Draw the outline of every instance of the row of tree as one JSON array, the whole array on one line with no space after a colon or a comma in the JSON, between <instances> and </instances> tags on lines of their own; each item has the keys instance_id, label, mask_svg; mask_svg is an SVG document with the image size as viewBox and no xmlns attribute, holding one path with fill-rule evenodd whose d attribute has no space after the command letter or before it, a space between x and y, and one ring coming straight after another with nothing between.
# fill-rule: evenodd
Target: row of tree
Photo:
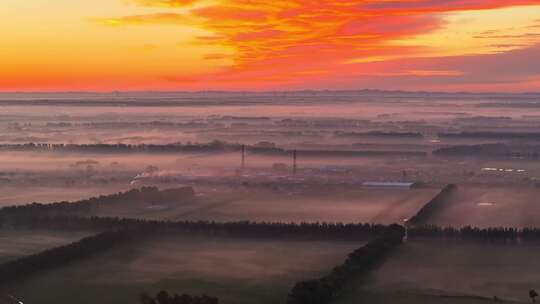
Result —
<instances>
[{"instance_id":1,"label":"row of tree","mask_svg":"<svg viewBox=\"0 0 540 304\"><path fill-rule=\"evenodd\" d=\"M251 222L247 221L231 222L197 221L165 221L128 218L61 216L2 216L0 211L0 227L4 229L17 228L62 230L72 231L76 230L97 231L120 230L133 231L134 238L139 231L173 234L179 234L252 238L308 239L341 240L365 240L374 238L384 233L388 226L378 224L356 223L292 223L270 222ZM517 241L540 240L540 228L519 228L505 227L481 228L468 226L460 228L446 227L446 228L429 225L412 225L407 230L408 238L432 238L455 239L466 239L482 241Z\"/></svg>"},{"instance_id":2,"label":"row of tree","mask_svg":"<svg viewBox=\"0 0 540 304\"><path fill-rule=\"evenodd\" d=\"M443 228L429 225L419 226L408 229L408 238L432 238L455 239L470 240L493 241L507 241L512 242L533 240L537 241L540 240L540 228L511 228L505 227L481 228L468 226L460 228L447 227Z\"/></svg>"},{"instance_id":3,"label":"row of tree","mask_svg":"<svg viewBox=\"0 0 540 304\"><path fill-rule=\"evenodd\" d=\"M291 291L288 297L287 304L326 304L330 303L347 282L352 279L364 275L386 259L389 254L401 243L405 234L405 229L398 225L390 225L383 234L366 245L356 250L349 255L344 264L336 267L327 275L319 279L298 282Z\"/></svg>"},{"instance_id":4,"label":"row of tree","mask_svg":"<svg viewBox=\"0 0 540 304\"><path fill-rule=\"evenodd\" d=\"M84 238L76 242L67 245L61 246L35 254L23 257L0 265L0 285L25 277L34 273L55 268L69 262L83 258L102 251L129 240L133 239L133 235L125 231L108 231L89 237Z\"/></svg>"},{"instance_id":5,"label":"row of tree","mask_svg":"<svg viewBox=\"0 0 540 304\"><path fill-rule=\"evenodd\" d=\"M433 151L432 154L436 156L448 156L471 157L484 157L507 158L515 158L538 159L540 152L538 146L532 145L511 146L501 143L491 143L489 144L461 145L440 148Z\"/></svg>"},{"instance_id":6,"label":"row of tree","mask_svg":"<svg viewBox=\"0 0 540 304\"><path fill-rule=\"evenodd\" d=\"M335 131L334 134L337 137L358 137L362 138L366 137L385 138L416 138L420 139L424 138L423 134L418 132L386 132L380 131L358 132L353 132Z\"/></svg>"},{"instance_id":7,"label":"row of tree","mask_svg":"<svg viewBox=\"0 0 540 304\"><path fill-rule=\"evenodd\" d=\"M147 204L168 202L167 203L186 201L185 200L192 199L195 195L193 188L189 187L184 187L172 189L160 190L156 187L143 187L139 189L133 189L128 191L110 195L95 197L74 202L69 202L65 201L47 204L35 203L24 205L11 206L0 209L0 217L35 216L63 216L74 215L81 216L90 215L96 213L100 208L114 206L123 205L127 207L139 204Z\"/></svg>"},{"instance_id":8,"label":"row of tree","mask_svg":"<svg viewBox=\"0 0 540 304\"><path fill-rule=\"evenodd\" d=\"M440 210L448 200L451 195L457 191L457 185L453 184L449 184L443 188L440 192L418 211L416 215L415 215L409 219L408 223L414 225L420 225L424 224L436 213L440 211Z\"/></svg>"},{"instance_id":9,"label":"row of tree","mask_svg":"<svg viewBox=\"0 0 540 304\"><path fill-rule=\"evenodd\" d=\"M0 150L9 151L33 151L37 152L44 151L72 152L112 153L180 153L184 152L188 153L203 152L215 152L240 151L243 146L246 150L255 152L264 150L281 152L284 150L274 147L264 147L247 145L243 145L238 143L232 143L215 140L207 143L189 143L159 144L68 144L56 144L36 143L14 144L0 144Z\"/></svg>"},{"instance_id":10,"label":"row of tree","mask_svg":"<svg viewBox=\"0 0 540 304\"><path fill-rule=\"evenodd\" d=\"M146 293L143 293L140 298L141 304L218 304L219 302L218 298L210 296L205 295L199 296L194 296L186 294L180 295L175 294L171 295L165 291L160 291L154 298Z\"/></svg>"},{"instance_id":11,"label":"row of tree","mask_svg":"<svg viewBox=\"0 0 540 304\"><path fill-rule=\"evenodd\" d=\"M477 138L484 139L509 139L516 140L514 139L536 140L540 139L540 132L498 132L480 131L476 131L472 132L464 131L465 132L453 133L439 133L437 137L444 138L472 138L479 139Z\"/></svg>"},{"instance_id":12,"label":"row of tree","mask_svg":"<svg viewBox=\"0 0 540 304\"><path fill-rule=\"evenodd\" d=\"M74 152L85 153L186 153L209 152L238 152L244 149L248 152L269 155L290 155L294 151L270 145L266 146L262 145L244 145L237 143L231 143L219 141L212 141L212 142L200 144L194 143L180 144L182 143L161 145L145 144L136 145L124 144L41 144L37 143L17 144L0 144L0 150L9 151L34 151L38 152L43 151ZM396 155L427 156L427 153L422 151L390 151L374 150L370 151L344 150L302 150L298 152L305 156L319 157L324 156L346 157L380 155ZM377 135L380 136L390 136L388 135Z\"/></svg>"},{"instance_id":13,"label":"row of tree","mask_svg":"<svg viewBox=\"0 0 540 304\"><path fill-rule=\"evenodd\" d=\"M350 240L366 240L382 233L387 229L385 225L371 224L315 223L291 223L251 222L247 221L233 222L191 221L163 221L126 218L90 217L64 216L51 217L47 216L0 217L0 227L7 228L19 228L65 230L90 230L95 231L118 230L146 231L151 232L174 234L194 234L216 236L245 237L252 238L274 238L307 239Z\"/></svg>"}]
</instances>

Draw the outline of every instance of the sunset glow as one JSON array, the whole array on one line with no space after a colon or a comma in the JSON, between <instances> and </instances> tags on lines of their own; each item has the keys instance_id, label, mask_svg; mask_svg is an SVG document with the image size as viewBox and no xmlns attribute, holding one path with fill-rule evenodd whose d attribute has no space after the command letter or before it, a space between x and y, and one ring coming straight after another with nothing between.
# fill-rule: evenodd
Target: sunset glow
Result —
<instances>
[{"instance_id":1,"label":"sunset glow","mask_svg":"<svg viewBox=\"0 0 540 304\"><path fill-rule=\"evenodd\" d=\"M64 0L3 0L0 4L0 91L149 90L278 90L301 89L361 89L365 88L413 90L470 91L539 91L540 86L540 57L540 3L532 0L340 0L320 1L308 0L276 1L220 0L96 0L92 1Z\"/></svg>"}]
</instances>

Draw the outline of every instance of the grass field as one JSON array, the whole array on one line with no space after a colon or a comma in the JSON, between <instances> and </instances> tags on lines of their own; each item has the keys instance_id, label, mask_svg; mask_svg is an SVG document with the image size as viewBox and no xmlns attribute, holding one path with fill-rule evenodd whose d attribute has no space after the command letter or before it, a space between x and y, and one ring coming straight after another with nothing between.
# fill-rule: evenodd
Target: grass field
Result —
<instances>
[{"instance_id":1,"label":"grass field","mask_svg":"<svg viewBox=\"0 0 540 304\"><path fill-rule=\"evenodd\" d=\"M509 227L540 227L540 188L523 186L503 187L469 186L459 186L457 193L453 195L450 201L435 215L431 219L428 223L443 226L452 226L456 227L469 225L480 227L496 227L500 226Z\"/></svg>"},{"instance_id":2,"label":"grass field","mask_svg":"<svg viewBox=\"0 0 540 304\"><path fill-rule=\"evenodd\" d=\"M74 242L82 238L94 234L91 232L65 232L38 230L12 230L2 229L0 232L0 263L2 263L28 255L33 254L49 249Z\"/></svg>"},{"instance_id":3,"label":"grass field","mask_svg":"<svg viewBox=\"0 0 540 304\"><path fill-rule=\"evenodd\" d=\"M36 275L22 282L15 283L4 288L26 303L91 303L132 304L137 303L138 294L144 290L153 293L163 289L176 293L205 294L219 297L222 303L269 303L284 303L287 295L294 283L300 280L318 277L343 261L348 253L364 244L353 242L289 241L233 239L194 237L195 238L175 237L140 242L124 247L115 249L52 271Z\"/></svg>"},{"instance_id":4,"label":"grass field","mask_svg":"<svg viewBox=\"0 0 540 304\"><path fill-rule=\"evenodd\" d=\"M422 241L411 241L404 244L378 269L362 281L356 282L348 289L336 303L340 304L353 303L465 303L473 303L492 302L494 296L512 302L527 302L529 289L538 289L540 285L540 265L537 261L536 254L540 248L539 244L518 245L504 244L487 244L464 242Z\"/></svg>"}]
</instances>

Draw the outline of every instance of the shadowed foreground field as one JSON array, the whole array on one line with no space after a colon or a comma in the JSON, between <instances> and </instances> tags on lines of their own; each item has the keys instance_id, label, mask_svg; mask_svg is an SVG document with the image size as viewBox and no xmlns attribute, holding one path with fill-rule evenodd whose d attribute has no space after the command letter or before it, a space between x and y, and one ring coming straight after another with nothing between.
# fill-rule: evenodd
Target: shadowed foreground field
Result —
<instances>
[{"instance_id":1,"label":"shadowed foreground field","mask_svg":"<svg viewBox=\"0 0 540 304\"><path fill-rule=\"evenodd\" d=\"M0 233L0 263L4 263L27 255L38 253L45 250L64 245L77 241L82 238L94 234L90 232L77 231L75 232L57 231L33 230L19 229L15 230L3 229Z\"/></svg>"},{"instance_id":2,"label":"shadowed foreground field","mask_svg":"<svg viewBox=\"0 0 540 304\"><path fill-rule=\"evenodd\" d=\"M353 242L296 241L283 241L193 237L169 237L163 239L140 242L111 250L82 261L66 265L56 270L36 275L29 279L6 286L7 290L25 302L32 303L99 303L130 304L137 303L138 295L143 291L154 293L162 289L175 293L206 294L219 297L222 303L285 303L286 296L296 281L319 276L344 260L347 254L364 244Z\"/></svg>"},{"instance_id":3,"label":"shadowed foreground field","mask_svg":"<svg viewBox=\"0 0 540 304\"><path fill-rule=\"evenodd\" d=\"M356 282L335 302L341 304L362 302L363 303L475 303L492 302L494 296L507 301L518 302L529 302L528 291L540 285L539 273L540 265L535 260L540 244L494 244L459 241L447 243L440 241L422 241L416 240L405 243L378 269L362 282Z\"/></svg>"}]
</instances>

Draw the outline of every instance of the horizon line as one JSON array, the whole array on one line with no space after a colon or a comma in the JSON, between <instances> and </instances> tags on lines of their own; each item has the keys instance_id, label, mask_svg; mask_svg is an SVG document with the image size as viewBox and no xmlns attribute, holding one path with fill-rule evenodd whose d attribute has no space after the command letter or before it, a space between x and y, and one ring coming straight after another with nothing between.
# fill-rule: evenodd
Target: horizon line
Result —
<instances>
[{"instance_id":1,"label":"horizon line","mask_svg":"<svg viewBox=\"0 0 540 304\"><path fill-rule=\"evenodd\" d=\"M150 93L163 94L195 94L216 93L235 94L233 93L250 94L265 94L288 93L322 93L326 92L343 93L358 93L362 92L367 93L393 93L416 94L457 94L480 95L540 95L540 91L518 91L514 92L492 91L438 91L416 90L384 89L302 89L280 90L192 90L155 90L150 89L146 90L93 90L57 91L0 91L0 95L14 95L53 94L84 94L99 95L122 94L146 94Z\"/></svg>"}]
</instances>

